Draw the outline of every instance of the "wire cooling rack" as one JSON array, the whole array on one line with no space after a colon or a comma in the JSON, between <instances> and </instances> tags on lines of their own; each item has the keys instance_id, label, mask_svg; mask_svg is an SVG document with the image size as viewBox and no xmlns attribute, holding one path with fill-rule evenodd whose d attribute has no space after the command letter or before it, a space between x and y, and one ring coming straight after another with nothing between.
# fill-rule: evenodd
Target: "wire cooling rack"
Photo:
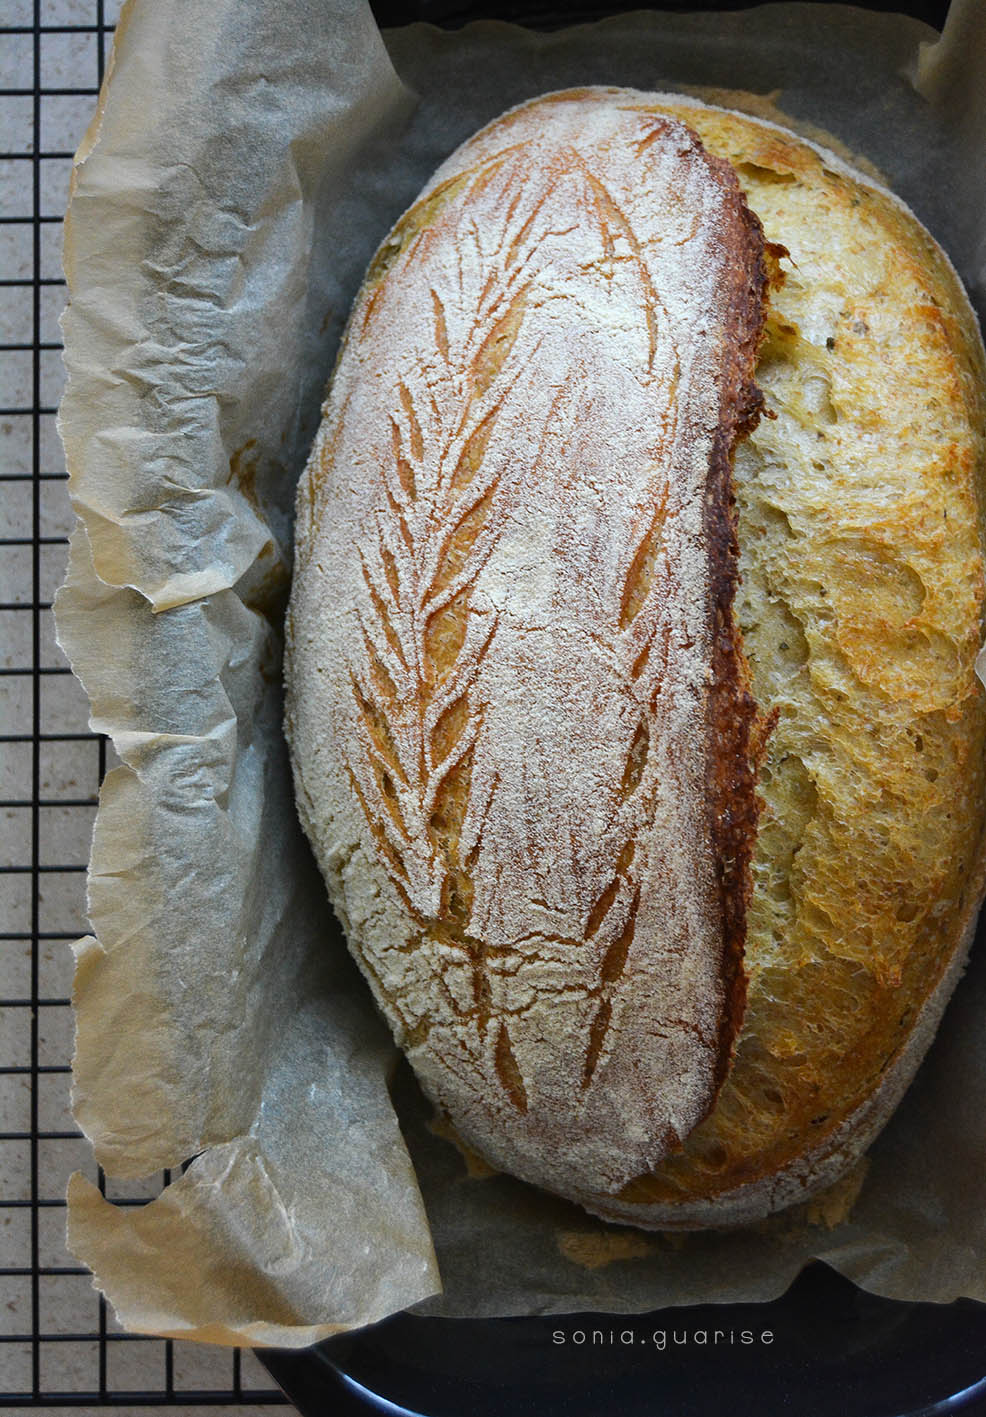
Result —
<instances>
[{"instance_id":1,"label":"wire cooling rack","mask_svg":"<svg viewBox=\"0 0 986 1417\"><path fill-rule=\"evenodd\" d=\"M169 1180L166 1172L144 1185L113 1187L94 1166L89 1145L73 1125L68 1102L71 1045L71 941L85 932L85 874L96 795L113 750L88 728L88 704L55 642L50 601L64 572L72 515L55 419L62 381L58 317L66 299L60 263L61 229L72 156L94 110L119 3L115 0L0 0L0 655L0 1311L0 1408L72 1406L131 1408L218 1406L235 1408L286 1403L252 1354L126 1335L64 1246L65 1184L70 1172L81 1169L122 1205L143 1205Z\"/></svg>"}]
</instances>

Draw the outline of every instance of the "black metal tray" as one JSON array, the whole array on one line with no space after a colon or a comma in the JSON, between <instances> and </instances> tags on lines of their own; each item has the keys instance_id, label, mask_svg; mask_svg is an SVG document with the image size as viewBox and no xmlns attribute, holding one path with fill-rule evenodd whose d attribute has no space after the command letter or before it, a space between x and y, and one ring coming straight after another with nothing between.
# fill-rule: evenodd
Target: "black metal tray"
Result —
<instances>
[{"instance_id":1,"label":"black metal tray","mask_svg":"<svg viewBox=\"0 0 986 1417\"><path fill-rule=\"evenodd\" d=\"M771 1417L788 1412L803 1417L930 1417L937 1413L986 1414L986 1306L965 1299L949 1305L901 1303L865 1293L822 1263L810 1264L781 1298L766 1304L692 1306L630 1316L590 1314L485 1320L447 1320L404 1314L303 1351L263 1350L258 1356L304 1417L361 1417L374 1412L399 1417L625 1417L720 1417ZM450 28L474 18L492 16L547 28L623 9L740 9L750 0L673 0L647 5L575 3L565 7L511 3L479 5L456 0L375 0L374 11L383 26L424 19ZM900 11L942 27L949 0L868 0L867 9Z\"/></svg>"},{"instance_id":2,"label":"black metal tray","mask_svg":"<svg viewBox=\"0 0 986 1417\"><path fill-rule=\"evenodd\" d=\"M262 1351L257 1355L305 1417L381 1413L426 1417L652 1417L666 1413L678 1417L769 1417L790 1412L798 1417L928 1417L938 1413L986 1414L986 1305L963 1300L947 1305L901 1303L869 1295L817 1261L805 1269L782 1298L767 1304L694 1306L631 1316L589 1314L498 1320L441 1320L405 1314L303 1351Z\"/></svg>"}]
</instances>

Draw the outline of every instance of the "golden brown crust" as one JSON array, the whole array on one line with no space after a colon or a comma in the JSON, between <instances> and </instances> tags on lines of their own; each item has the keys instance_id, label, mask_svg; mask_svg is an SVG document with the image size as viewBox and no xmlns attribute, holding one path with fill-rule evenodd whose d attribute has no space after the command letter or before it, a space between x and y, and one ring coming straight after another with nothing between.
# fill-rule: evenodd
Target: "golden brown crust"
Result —
<instances>
[{"instance_id":1,"label":"golden brown crust","mask_svg":"<svg viewBox=\"0 0 986 1417\"><path fill-rule=\"evenodd\" d=\"M705 528L712 570L710 593L712 612L712 680L709 698L709 804L723 922L723 962L724 1003L720 1019L720 1045L716 1097L729 1069L746 1004L746 976L743 966L747 909L753 886L749 868L757 831L759 804L756 794L756 734L758 715L733 607L736 593L739 549L732 467L735 448L758 424L764 400L755 382L754 371L764 326L769 280L762 225L740 196L733 168L721 158L714 161L725 187L736 191L741 222L730 257L737 276L725 287L731 292L731 307L725 325L728 335L722 342L724 399L710 463Z\"/></svg>"}]
</instances>

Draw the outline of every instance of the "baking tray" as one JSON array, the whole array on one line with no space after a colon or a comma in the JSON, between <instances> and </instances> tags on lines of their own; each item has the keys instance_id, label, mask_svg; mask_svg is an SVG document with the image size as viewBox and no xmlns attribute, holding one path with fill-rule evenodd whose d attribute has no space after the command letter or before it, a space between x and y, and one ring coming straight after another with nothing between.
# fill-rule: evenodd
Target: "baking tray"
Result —
<instances>
[{"instance_id":1,"label":"baking tray","mask_svg":"<svg viewBox=\"0 0 986 1417\"><path fill-rule=\"evenodd\" d=\"M768 1417L788 1411L806 1417L926 1417L941 1413L986 1414L986 1306L966 1299L947 1305L901 1303L866 1293L822 1263L809 1264L783 1296L767 1304L689 1306L641 1315L588 1314L483 1320L441 1319L405 1314L305 1350L265 1350L257 1355L305 1417L326 1414L416 1414L420 1417L555 1417L620 1412L622 1417L651 1417L658 1412L690 1417L727 1413L732 1417ZM498 18L548 28L602 17L625 6L464 5L456 0L378 1L373 8L383 26L421 19L452 28L475 18ZM865 8L903 12L941 28L948 9L947 0L886 1ZM717 6L669 3L640 9L745 9L721 0ZM986 948L982 925L974 948Z\"/></svg>"},{"instance_id":2,"label":"baking tray","mask_svg":"<svg viewBox=\"0 0 986 1417\"><path fill-rule=\"evenodd\" d=\"M590 1314L491 1320L441 1320L405 1314L307 1350L261 1351L257 1355L305 1417L377 1413L436 1417L587 1417L618 1412L621 1417L720 1417L770 1417L787 1412L803 1417L929 1417L937 1413L986 1414L986 1306L965 1299L949 1305L900 1303L868 1294L817 1261L805 1269L782 1298L767 1304L693 1306L630 1316Z\"/></svg>"}]
</instances>

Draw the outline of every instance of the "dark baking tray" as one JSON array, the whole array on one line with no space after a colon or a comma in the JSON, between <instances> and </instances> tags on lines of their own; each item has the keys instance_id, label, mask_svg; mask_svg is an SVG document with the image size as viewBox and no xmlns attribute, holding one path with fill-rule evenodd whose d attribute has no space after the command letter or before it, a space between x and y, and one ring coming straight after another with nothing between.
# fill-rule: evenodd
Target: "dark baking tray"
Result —
<instances>
[{"instance_id":1,"label":"dark baking tray","mask_svg":"<svg viewBox=\"0 0 986 1417\"><path fill-rule=\"evenodd\" d=\"M818 1261L806 1267L783 1296L767 1304L689 1306L639 1315L588 1314L483 1320L427 1318L407 1313L305 1350L260 1350L257 1355L304 1417L361 1417L371 1413L402 1417L621 1417L771 1417L788 1412L803 1417L930 1417L934 1414L986 1415L986 1306L966 1299L947 1305L901 1303L868 1294ZM687 0L637 6L578 3L562 7L509 2L481 6L456 0L374 0L373 11L384 26L423 20L452 28L475 18L498 18L546 28L598 18L625 8L676 10L748 8L744 0L722 0L706 5ZM949 0L871 0L864 8L909 14L941 28ZM982 926L976 947L986 947Z\"/></svg>"},{"instance_id":2,"label":"dark baking tray","mask_svg":"<svg viewBox=\"0 0 986 1417\"><path fill-rule=\"evenodd\" d=\"M259 1351L258 1356L305 1417L364 1417L370 1413L435 1417L664 1417L768 1417L788 1413L803 1417L927 1417L938 1413L986 1414L986 1306L965 1299L949 1305L900 1303L868 1295L821 1263L808 1266L781 1299L764 1304L694 1306L631 1316L589 1314L496 1320L446 1320L403 1315L303 1351Z\"/></svg>"}]
</instances>

